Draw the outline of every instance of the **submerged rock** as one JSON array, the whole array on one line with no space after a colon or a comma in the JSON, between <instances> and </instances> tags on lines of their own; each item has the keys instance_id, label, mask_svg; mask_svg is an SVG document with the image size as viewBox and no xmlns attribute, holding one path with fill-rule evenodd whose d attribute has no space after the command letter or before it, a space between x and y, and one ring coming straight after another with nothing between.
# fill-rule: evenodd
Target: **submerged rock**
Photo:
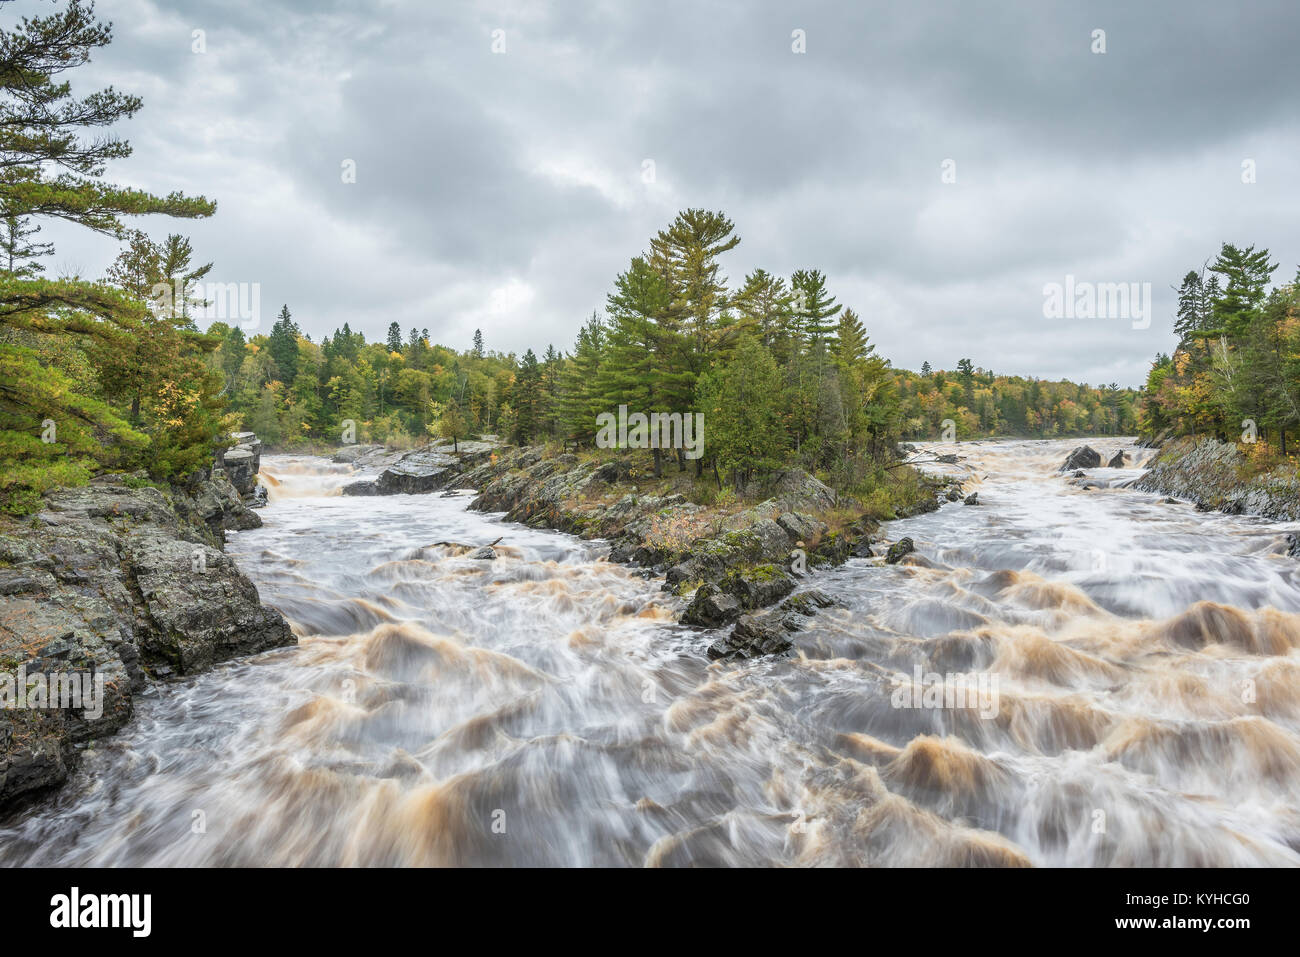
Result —
<instances>
[{"instance_id":1,"label":"submerged rock","mask_svg":"<svg viewBox=\"0 0 1300 957\"><path fill-rule=\"evenodd\" d=\"M963 504L967 506L976 506L980 505L978 498L978 492L973 492L963 500Z\"/></svg>"},{"instance_id":2,"label":"submerged rock","mask_svg":"<svg viewBox=\"0 0 1300 957\"><path fill-rule=\"evenodd\" d=\"M838 604L832 597L815 587L787 597L775 610L759 614L745 614L740 616L730 634L715 640L707 649L708 656L715 660L736 658L747 659L780 654L790 650L793 645L792 636L803 629L807 619L821 610Z\"/></svg>"},{"instance_id":3,"label":"submerged rock","mask_svg":"<svg viewBox=\"0 0 1300 957\"><path fill-rule=\"evenodd\" d=\"M763 615L745 615L740 618L730 634L712 643L707 650L708 656L713 659L741 658L746 659L783 653L792 647L791 638L782 618L773 614Z\"/></svg>"},{"instance_id":4,"label":"submerged rock","mask_svg":"<svg viewBox=\"0 0 1300 957\"><path fill-rule=\"evenodd\" d=\"M909 537L905 537L890 545L887 551L885 560L887 564L897 564L901 559L915 550L913 540Z\"/></svg>"},{"instance_id":5,"label":"submerged rock","mask_svg":"<svg viewBox=\"0 0 1300 957\"><path fill-rule=\"evenodd\" d=\"M1085 445L1074 449L1069 455L1058 471L1063 472L1099 467L1101 463L1101 455L1090 447Z\"/></svg>"}]
</instances>

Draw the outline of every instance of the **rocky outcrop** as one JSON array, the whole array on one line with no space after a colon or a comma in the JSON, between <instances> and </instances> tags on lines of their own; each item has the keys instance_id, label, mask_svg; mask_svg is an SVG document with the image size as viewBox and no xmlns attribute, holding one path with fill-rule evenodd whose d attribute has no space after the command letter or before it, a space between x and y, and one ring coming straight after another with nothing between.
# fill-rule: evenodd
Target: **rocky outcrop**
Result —
<instances>
[{"instance_id":1,"label":"rocky outcrop","mask_svg":"<svg viewBox=\"0 0 1300 957\"><path fill-rule=\"evenodd\" d=\"M801 575L817 565L842 563L851 557L869 557L877 523L866 517L834 531L817 513L840 514L845 506L833 490L806 473L791 469L752 489L772 496L748 507L729 511L688 502L681 494L646 494L637 489L637 468L629 457L582 461L572 454L547 455L537 448L503 449L447 483L446 490L472 489L478 492L470 508L504 513L507 520L611 541L610 560L645 566L665 574L665 588L687 599L683 622L713 629L786 599L796 589ZM938 507L937 491L947 480L920 483L917 499L898 510L928 511ZM761 640L748 646L751 651L771 645Z\"/></svg>"},{"instance_id":2,"label":"rocky outcrop","mask_svg":"<svg viewBox=\"0 0 1300 957\"><path fill-rule=\"evenodd\" d=\"M1198 439L1184 438L1166 442L1152 466L1131 487L1191 501L1202 511L1218 510L1231 514L1250 514L1280 521L1300 521L1300 478L1293 467L1280 465L1264 471L1251 463L1236 444L1209 438Z\"/></svg>"},{"instance_id":3,"label":"rocky outcrop","mask_svg":"<svg viewBox=\"0 0 1300 957\"><path fill-rule=\"evenodd\" d=\"M355 482L341 489L343 495L424 494L442 489L470 467L489 458L499 446L495 443L464 441L455 446L450 442L439 442L414 451L397 454L377 451L379 447L352 447L363 449L353 455L345 452L336 453L333 459L363 466L385 463L377 478Z\"/></svg>"},{"instance_id":4,"label":"rocky outcrop","mask_svg":"<svg viewBox=\"0 0 1300 957\"><path fill-rule=\"evenodd\" d=\"M223 473L195 476L187 486L174 489L129 486L118 479L99 479L88 486L47 492L42 510L26 519L0 518L0 697L9 703L0 710L0 810L23 796L65 781L82 747L120 728L131 716L133 696L152 678L191 674L230 658L294 642L284 617L261 604L255 587L219 548L229 519L247 511ZM40 706L14 707L19 683L32 687L84 679L87 687L99 687L98 701L75 700L72 707L52 707L52 696Z\"/></svg>"},{"instance_id":5,"label":"rocky outcrop","mask_svg":"<svg viewBox=\"0 0 1300 957\"><path fill-rule=\"evenodd\" d=\"M1073 450L1058 470L1060 472L1071 472L1082 469L1086 469L1099 467L1101 463L1101 455L1090 447L1085 445Z\"/></svg>"},{"instance_id":6,"label":"rocky outcrop","mask_svg":"<svg viewBox=\"0 0 1300 957\"><path fill-rule=\"evenodd\" d=\"M682 617L682 622L715 628L737 617L742 611L762 608L776 603L795 590L798 581L790 573L773 564L732 568L718 582L705 582L697 588Z\"/></svg>"},{"instance_id":7,"label":"rocky outcrop","mask_svg":"<svg viewBox=\"0 0 1300 957\"><path fill-rule=\"evenodd\" d=\"M905 537L890 545L887 551L885 560L887 564L896 564L902 560L905 556L912 553L915 549L913 540L909 537Z\"/></svg>"},{"instance_id":8,"label":"rocky outcrop","mask_svg":"<svg viewBox=\"0 0 1300 957\"><path fill-rule=\"evenodd\" d=\"M1122 468L1125 466L1126 454L1123 450L1117 450L1107 463L1107 468Z\"/></svg>"},{"instance_id":9,"label":"rocky outcrop","mask_svg":"<svg viewBox=\"0 0 1300 957\"><path fill-rule=\"evenodd\" d=\"M768 655L784 654L793 647L792 637L806 627L806 621L819 610L833 606L837 602L819 589L810 589L788 597L776 610L760 614L747 614L741 616L729 634L714 641L706 651L711 659L750 659Z\"/></svg>"},{"instance_id":10,"label":"rocky outcrop","mask_svg":"<svg viewBox=\"0 0 1300 957\"><path fill-rule=\"evenodd\" d=\"M250 507L260 507L266 503L266 491L257 481L262 451L262 441L252 432L239 432L232 435L235 446L218 452L216 465L223 472L242 500Z\"/></svg>"},{"instance_id":11,"label":"rocky outcrop","mask_svg":"<svg viewBox=\"0 0 1300 957\"><path fill-rule=\"evenodd\" d=\"M162 489L162 493L182 525L192 533L199 534L205 543L218 547L224 544L226 531L238 531L261 527L261 518L253 509L258 504L263 504L265 489L258 484L256 491L262 493L261 499L255 493L250 500L239 494L224 469L215 469L211 472L199 471L178 484Z\"/></svg>"}]
</instances>

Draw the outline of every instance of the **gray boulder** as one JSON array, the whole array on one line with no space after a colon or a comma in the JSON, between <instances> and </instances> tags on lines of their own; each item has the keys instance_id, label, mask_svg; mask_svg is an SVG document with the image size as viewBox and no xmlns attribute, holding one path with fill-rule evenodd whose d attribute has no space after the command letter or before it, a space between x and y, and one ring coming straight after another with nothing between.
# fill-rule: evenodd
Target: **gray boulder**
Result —
<instances>
[{"instance_id":1,"label":"gray boulder","mask_svg":"<svg viewBox=\"0 0 1300 957\"><path fill-rule=\"evenodd\" d=\"M886 564L897 564L901 559L915 550L913 540L909 537L904 537L891 545L887 551L886 558Z\"/></svg>"},{"instance_id":2,"label":"gray boulder","mask_svg":"<svg viewBox=\"0 0 1300 957\"><path fill-rule=\"evenodd\" d=\"M730 634L712 643L707 650L708 656L714 660L735 658L748 659L783 653L792 647L790 633L781 617L774 614L761 615L744 615L738 621Z\"/></svg>"},{"instance_id":3,"label":"gray boulder","mask_svg":"<svg viewBox=\"0 0 1300 957\"><path fill-rule=\"evenodd\" d=\"M685 623L711 628L718 627L731 621L738 617L742 610L739 600L733 595L720 591L716 586L706 583L698 588L692 600L680 619Z\"/></svg>"},{"instance_id":4,"label":"gray boulder","mask_svg":"<svg viewBox=\"0 0 1300 957\"><path fill-rule=\"evenodd\" d=\"M1101 455L1090 447L1085 445L1074 449L1069 455L1058 471L1062 472L1099 467L1101 463Z\"/></svg>"}]
</instances>

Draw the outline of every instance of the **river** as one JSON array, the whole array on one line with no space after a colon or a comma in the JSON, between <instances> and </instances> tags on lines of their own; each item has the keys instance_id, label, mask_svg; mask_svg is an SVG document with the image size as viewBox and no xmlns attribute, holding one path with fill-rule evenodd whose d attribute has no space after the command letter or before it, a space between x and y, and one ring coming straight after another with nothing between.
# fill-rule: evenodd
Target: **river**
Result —
<instances>
[{"instance_id":1,"label":"river","mask_svg":"<svg viewBox=\"0 0 1300 957\"><path fill-rule=\"evenodd\" d=\"M337 489L357 476L350 468L311 457L265 456L262 470L272 488L263 528L231 536L228 552L293 626L300 644L145 691L127 728L88 751L69 785L0 828L0 865L1037 865L1082 866L1297 865L1300 855L1300 565L1284 555L1284 527L1255 518L1207 513L1124 488L1080 489L1054 471L1076 441L986 441L955 445L979 490L980 507L957 504L885 527L889 539L911 536L918 551L912 564L875 567L860 558L808 578L842 603L813 618L790 658L718 664L702 654L713 635L674 623L677 604L652 576L603 560L604 546L467 511L468 496L341 497ZM441 541L483 545L501 537L496 561L480 561ZM1102 438L1102 455L1123 446L1141 462L1146 450ZM1132 468L1089 473L1115 482L1141 474ZM977 686L974 703L950 692Z\"/></svg>"}]
</instances>

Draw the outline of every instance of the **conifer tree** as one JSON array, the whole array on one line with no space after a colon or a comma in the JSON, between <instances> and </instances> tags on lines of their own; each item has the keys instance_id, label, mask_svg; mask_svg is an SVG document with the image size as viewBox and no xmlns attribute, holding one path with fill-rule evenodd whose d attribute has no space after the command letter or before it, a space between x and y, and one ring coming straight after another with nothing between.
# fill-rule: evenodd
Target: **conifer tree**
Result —
<instances>
[{"instance_id":1,"label":"conifer tree","mask_svg":"<svg viewBox=\"0 0 1300 957\"><path fill-rule=\"evenodd\" d=\"M0 218L0 261L5 272L19 278L30 278L44 271L44 266L40 261L40 257L51 255L53 251L53 244L49 242L35 242L31 239L40 232L41 226L30 224L29 218L11 213Z\"/></svg>"},{"instance_id":2,"label":"conifer tree","mask_svg":"<svg viewBox=\"0 0 1300 957\"><path fill-rule=\"evenodd\" d=\"M780 467L786 446L785 432L780 423L779 397L781 389L781 375L771 355L763 345L749 335L741 335L730 361L703 376L700 385L700 406L704 419L706 453L712 458L717 468L731 475L733 484L742 490L752 479Z\"/></svg>"},{"instance_id":3,"label":"conifer tree","mask_svg":"<svg viewBox=\"0 0 1300 957\"><path fill-rule=\"evenodd\" d=\"M149 438L131 426L86 377L79 349L92 349L102 355L129 347L147 315L143 302L121 291L76 279L44 280L8 269L0 274L0 508L16 512L35 506L37 493L51 485L85 480L92 469L142 452ZM78 100L61 75L88 62L91 52L111 42L111 27L96 20L92 4L69 0L65 7L43 16L27 17L0 33L0 155L5 172L0 179L0 216L57 218L115 238L125 234L122 216L148 214L199 217L213 214L214 203L176 193L164 197L108 184L102 179L107 162L130 155L128 143L100 132L139 110L140 99L107 88ZM163 380L168 394L158 398L161 415L188 419L186 429L170 435L179 443L198 438L210 446L219 428L203 382L195 380L196 369L169 352L177 375ZM198 453L191 447L158 450L151 465L161 469L181 467Z\"/></svg>"},{"instance_id":4,"label":"conifer tree","mask_svg":"<svg viewBox=\"0 0 1300 957\"><path fill-rule=\"evenodd\" d=\"M565 439L579 445L588 444L593 440L596 432L595 420L598 413L596 388L606 341L606 329L600 317L595 312L579 331L573 353L564 365L560 375L559 417L561 434Z\"/></svg>"},{"instance_id":5,"label":"conifer tree","mask_svg":"<svg viewBox=\"0 0 1300 957\"><path fill-rule=\"evenodd\" d=\"M279 379L288 386L292 386L298 374L299 356L298 338L301 332L293 319L286 303L270 331L268 349L275 364Z\"/></svg>"},{"instance_id":6,"label":"conifer tree","mask_svg":"<svg viewBox=\"0 0 1300 957\"><path fill-rule=\"evenodd\" d=\"M825 277L819 270L797 270L793 275L791 283L794 298L796 318L805 349L811 352L816 345L828 341L836 329L835 318L842 308L826 290Z\"/></svg>"},{"instance_id":7,"label":"conifer tree","mask_svg":"<svg viewBox=\"0 0 1300 957\"><path fill-rule=\"evenodd\" d=\"M735 296L735 305L740 315L739 329L756 337L771 353L779 367L789 362L793 351L799 347L797 330L793 328L793 296L783 279L759 268L747 275L743 288Z\"/></svg>"}]
</instances>

